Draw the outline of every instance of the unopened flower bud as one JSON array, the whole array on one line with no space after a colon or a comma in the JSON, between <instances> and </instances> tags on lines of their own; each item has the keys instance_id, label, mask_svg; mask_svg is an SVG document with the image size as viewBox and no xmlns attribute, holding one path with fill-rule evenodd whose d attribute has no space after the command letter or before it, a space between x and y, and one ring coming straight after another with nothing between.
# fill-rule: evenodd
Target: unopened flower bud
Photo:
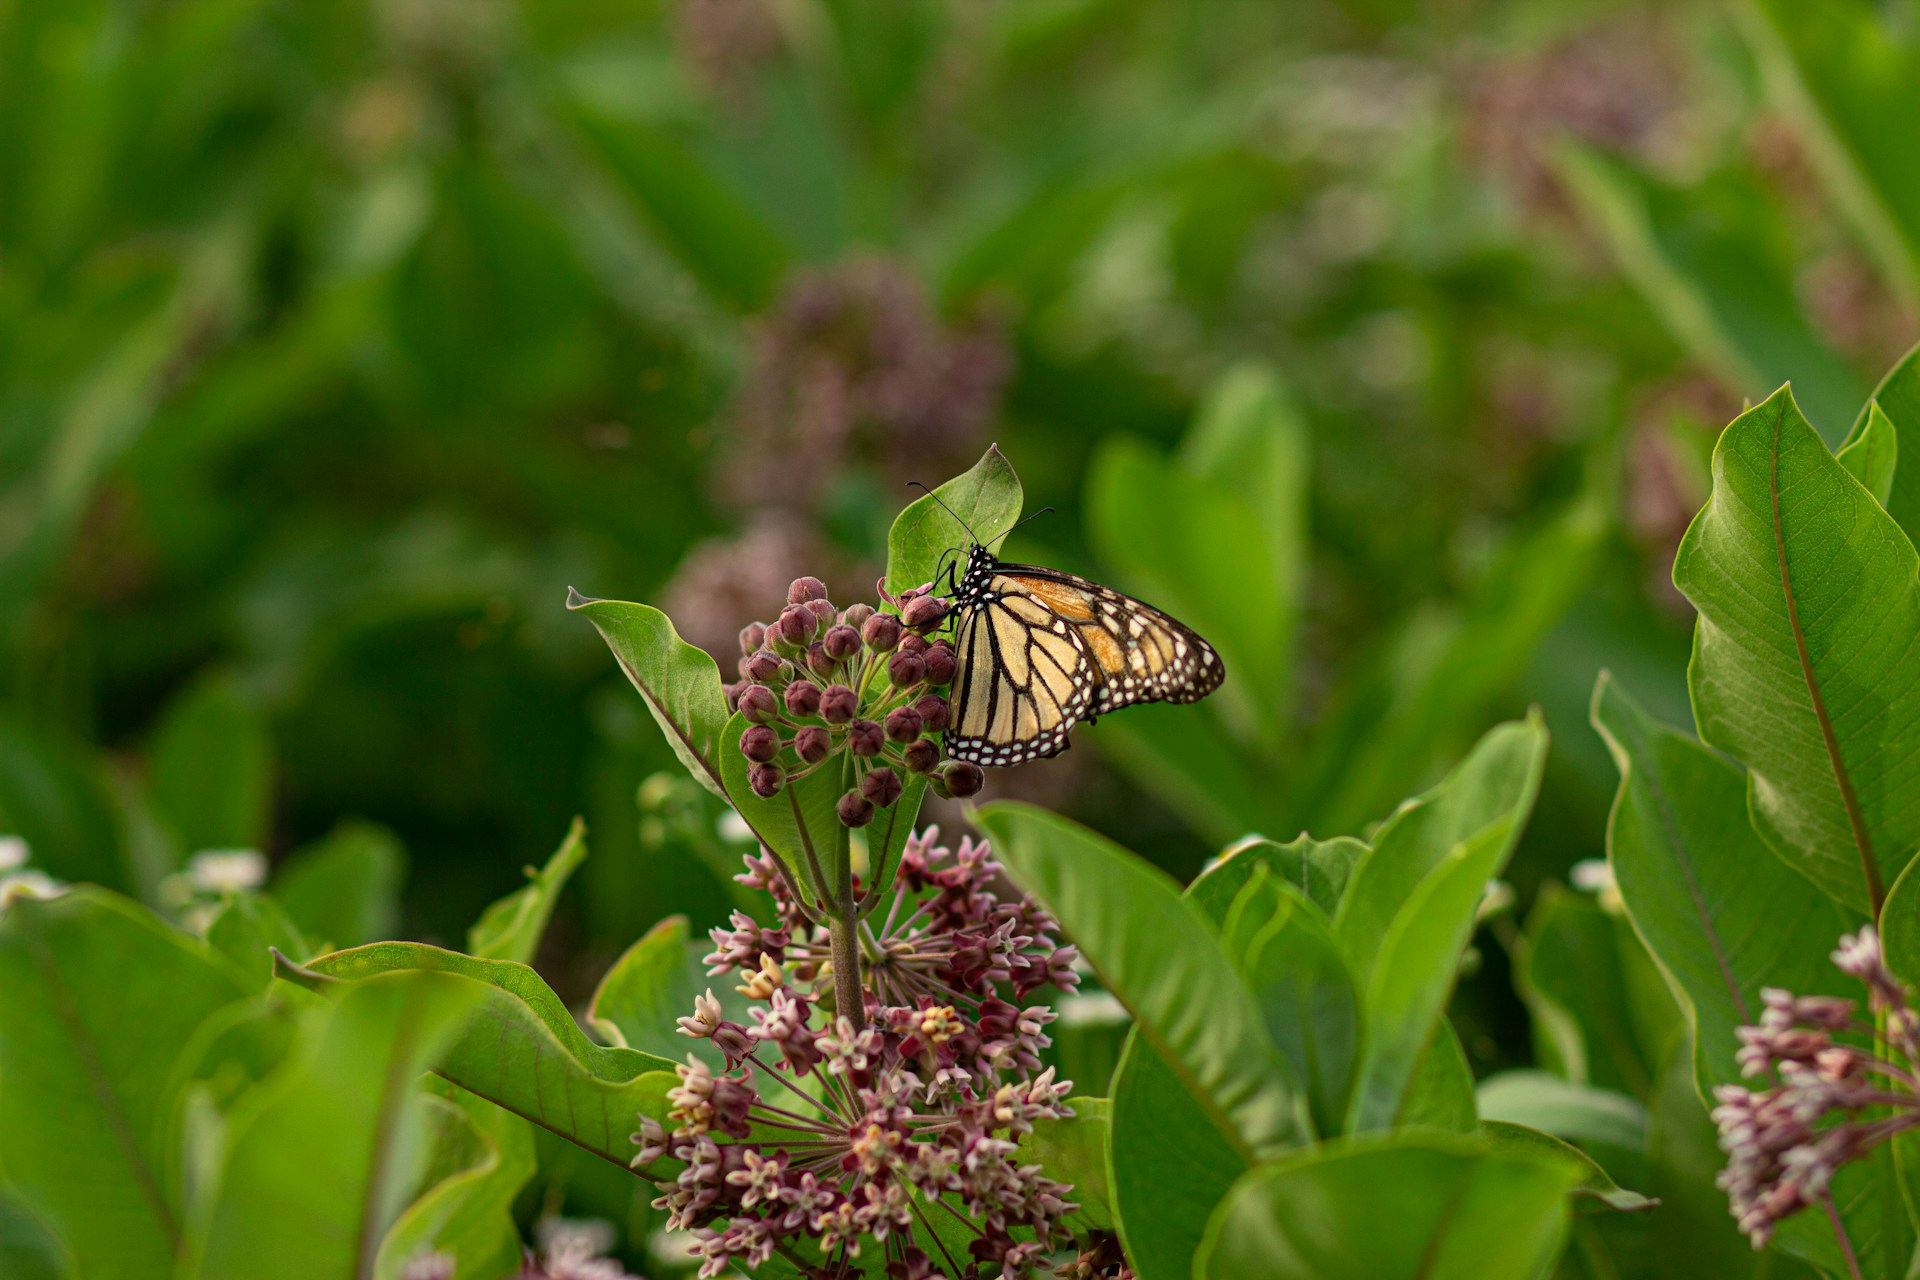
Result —
<instances>
[{"instance_id":1,"label":"unopened flower bud","mask_svg":"<svg viewBox=\"0 0 1920 1280\"><path fill-rule=\"evenodd\" d=\"M888 678L895 687L907 687L921 683L925 677L925 663L918 655L902 652L894 655L888 665Z\"/></svg>"},{"instance_id":2,"label":"unopened flower bud","mask_svg":"<svg viewBox=\"0 0 1920 1280\"><path fill-rule=\"evenodd\" d=\"M930 595L921 595L907 602L902 613L902 624L912 630L924 632L938 625L944 618L947 612L947 605L943 599Z\"/></svg>"},{"instance_id":3,"label":"unopened flower bud","mask_svg":"<svg viewBox=\"0 0 1920 1280\"><path fill-rule=\"evenodd\" d=\"M926 774L935 768L941 759L938 746L929 739L921 738L908 744L903 751L903 758L907 767L916 774Z\"/></svg>"},{"instance_id":4,"label":"unopened flower bud","mask_svg":"<svg viewBox=\"0 0 1920 1280\"><path fill-rule=\"evenodd\" d=\"M862 626L862 635L866 643L877 652L890 652L899 645L901 637L901 625L899 619L890 614L876 613Z\"/></svg>"},{"instance_id":5,"label":"unopened flower bud","mask_svg":"<svg viewBox=\"0 0 1920 1280\"><path fill-rule=\"evenodd\" d=\"M788 685L784 693L784 702L789 713L796 716L805 717L817 714L820 706L821 698L821 691L819 686L809 681L796 681Z\"/></svg>"},{"instance_id":6,"label":"unopened flower bud","mask_svg":"<svg viewBox=\"0 0 1920 1280\"><path fill-rule=\"evenodd\" d=\"M742 628L739 634L739 642L742 655L748 657L765 644L767 629L764 623L754 622Z\"/></svg>"},{"instance_id":7,"label":"unopened flower bud","mask_svg":"<svg viewBox=\"0 0 1920 1280\"><path fill-rule=\"evenodd\" d=\"M841 624L829 629L823 638L822 645L828 656L838 662L843 662L853 657L860 651L861 639L859 631L851 625Z\"/></svg>"},{"instance_id":8,"label":"unopened flower bud","mask_svg":"<svg viewBox=\"0 0 1920 1280\"><path fill-rule=\"evenodd\" d=\"M818 599L807 602L805 606L813 615L818 626L823 629L832 625L836 622L837 614L831 602L825 599Z\"/></svg>"},{"instance_id":9,"label":"unopened flower bud","mask_svg":"<svg viewBox=\"0 0 1920 1280\"><path fill-rule=\"evenodd\" d=\"M829 594L825 585L818 577L802 576L792 581L787 597L789 604L798 605L817 600L825 600Z\"/></svg>"},{"instance_id":10,"label":"unopened flower bud","mask_svg":"<svg viewBox=\"0 0 1920 1280\"><path fill-rule=\"evenodd\" d=\"M900 798L903 788L899 778L892 768L883 766L870 771L860 780L860 793L878 808L889 807Z\"/></svg>"},{"instance_id":11,"label":"unopened flower bud","mask_svg":"<svg viewBox=\"0 0 1920 1280\"><path fill-rule=\"evenodd\" d=\"M899 652L922 656L929 650L929 641L923 636L916 634L908 634L902 637L899 647Z\"/></svg>"},{"instance_id":12,"label":"unopened flower bud","mask_svg":"<svg viewBox=\"0 0 1920 1280\"><path fill-rule=\"evenodd\" d=\"M952 647L942 640L931 645L923 656L926 664L927 679L932 685L944 687L951 684L957 672L957 659Z\"/></svg>"},{"instance_id":13,"label":"unopened flower bud","mask_svg":"<svg viewBox=\"0 0 1920 1280\"><path fill-rule=\"evenodd\" d=\"M913 707L898 707L889 712L884 721L884 727L887 738L893 742L902 744L912 742L920 736L923 722L921 714Z\"/></svg>"},{"instance_id":14,"label":"unopened flower bud","mask_svg":"<svg viewBox=\"0 0 1920 1280\"><path fill-rule=\"evenodd\" d=\"M852 720L858 709L858 697L850 687L836 684L826 688L822 695L819 713L829 724L842 725Z\"/></svg>"},{"instance_id":15,"label":"unopened flower bud","mask_svg":"<svg viewBox=\"0 0 1920 1280\"><path fill-rule=\"evenodd\" d=\"M778 715L778 704L772 690L764 685L752 684L742 689L739 698L738 709L748 720L758 724L764 724L775 720Z\"/></svg>"},{"instance_id":16,"label":"unopened flower bud","mask_svg":"<svg viewBox=\"0 0 1920 1280\"><path fill-rule=\"evenodd\" d=\"M776 763L756 763L749 768L748 775L749 785L754 794L762 798L770 798L778 794L784 784L785 776L783 769Z\"/></svg>"},{"instance_id":17,"label":"unopened flower bud","mask_svg":"<svg viewBox=\"0 0 1920 1280\"><path fill-rule=\"evenodd\" d=\"M872 606L864 603L858 603L845 610L839 619L842 623L853 628L857 631L877 612Z\"/></svg>"},{"instance_id":18,"label":"unopened flower bud","mask_svg":"<svg viewBox=\"0 0 1920 1280\"><path fill-rule=\"evenodd\" d=\"M822 642L816 641L808 647L806 663L808 670L816 675L825 676L832 674L838 665L832 657L828 655Z\"/></svg>"},{"instance_id":19,"label":"unopened flower bud","mask_svg":"<svg viewBox=\"0 0 1920 1280\"><path fill-rule=\"evenodd\" d=\"M820 726L804 726L796 733L793 743L793 750L804 763L812 764L824 759L831 749L831 736L828 730Z\"/></svg>"},{"instance_id":20,"label":"unopened flower bud","mask_svg":"<svg viewBox=\"0 0 1920 1280\"><path fill-rule=\"evenodd\" d=\"M775 639L795 649L805 646L812 638L817 626L817 619L811 611L801 606L789 606L781 614L772 628Z\"/></svg>"},{"instance_id":21,"label":"unopened flower bud","mask_svg":"<svg viewBox=\"0 0 1920 1280\"><path fill-rule=\"evenodd\" d=\"M853 721L849 728L848 739L850 749L855 756L868 757L877 756L884 746L884 735L881 725L870 720L862 719Z\"/></svg>"},{"instance_id":22,"label":"unopened flower bud","mask_svg":"<svg viewBox=\"0 0 1920 1280\"><path fill-rule=\"evenodd\" d=\"M838 802L837 810L839 819L842 825L852 828L863 827L871 822L874 816L874 806L860 791L856 790L844 794Z\"/></svg>"},{"instance_id":23,"label":"unopened flower bud","mask_svg":"<svg viewBox=\"0 0 1920 1280\"><path fill-rule=\"evenodd\" d=\"M755 724L748 727L743 733L740 740L740 751L748 760L762 763L772 761L778 754L780 747L780 737L773 728L765 724Z\"/></svg>"},{"instance_id":24,"label":"unopened flower bud","mask_svg":"<svg viewBox=\"0 0 1920 1280\"><path fill-rule=\"evenodd\" d=\"M744 682L736 682L723 684L723 691L728 709L730 713L737 711L740 691L744 686Z\"/></svg>"},{"instance_id":25,"label":"unopened flower bud","mask_svg":"<svg viewBox=\"0 0 1920 1280\"><path fill-rule=\"evenodd\" d=\"M781 664L778 656L769 649L760 649L745 659L742 674L746 679L763 683L770 681L779 674Z\"/></svg>"},{"instance_id":26,"label":"unopened flower bud","mask_svg":"<svg viewBox=\"0 0 1920 1280\"><path fill-rule=\"evenodd\" d=\"M948 791L955 797L964 798L977 794L984 785L984 774L980 766L971 762L961 761L950 761L942 772L942 779Z\"/></svg>"},{"instance_id":27,"label":"unopened flower bud","mask_svg":"<svg viewBox=\"0 0 1920 1280\"><path fill-rule=\"evenodd\" d=\"M948 723L949 709L947 701L937 694L929 694L920 698L913 704L913 708L921 717L924 732L939 732L945 729ZM930 675L932 664L930 660L928 664Z\"/></svg>"}]
</instances>

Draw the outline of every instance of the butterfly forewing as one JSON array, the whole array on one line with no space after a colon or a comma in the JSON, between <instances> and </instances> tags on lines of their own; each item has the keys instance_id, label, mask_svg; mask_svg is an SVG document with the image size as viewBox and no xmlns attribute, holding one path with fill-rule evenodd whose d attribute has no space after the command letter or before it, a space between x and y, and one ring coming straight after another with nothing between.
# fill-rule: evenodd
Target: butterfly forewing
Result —
<instances>
[{"instance_id":1,"label":"butterfly forewing","mask_svg":"<svg viewBox=\"0 0 1920 1280\"><path fill-rule=\"evenodd\" d=\"M958 673L955 684L954 720L946 738L949 755L985 765L1010 765L1059 753L1076 722L1143 701L1195 702L1220 685L1225 669L1211 646L1189 628L1156 609L1092 581L1041 567L1001 565L977 549L956 601Z\"/></svg>"}]
</instances>

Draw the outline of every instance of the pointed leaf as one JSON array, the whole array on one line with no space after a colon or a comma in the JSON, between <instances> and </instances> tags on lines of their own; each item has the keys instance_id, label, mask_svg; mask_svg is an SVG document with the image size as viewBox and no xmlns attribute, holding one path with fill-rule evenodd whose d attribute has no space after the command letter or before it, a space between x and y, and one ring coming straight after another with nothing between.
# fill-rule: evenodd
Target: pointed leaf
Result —
<instances>
[{"instance_id":1,"label":"pointed leaf","mask_svg":"<svg viewBox=\"0 0 1920 1280\"><path fill-rule=\"evenodd\" d=\"M710 1042L693 1040L677 1033L677 1019L691 1014L695 998L707 985L702 966L693 956L691 933L686 916L671 916L657 924L630 947L604 975L592 998L587 1015L588 1024L609 1043L667 1056L711 1046ZM712 1065L720 1065L716 1054Z\"/></svg>"},{"instance_id":2,"label":"pointed leaf","mask_svg":"<svg viewBox=\"0 0 1920 1280\"><path fill-rule=\"evenodd\" d=\"M1870 402L1862 430L1850 439L1836 455L1838 461L1870 493L1883 509L1889 508L1897 469L1898 434L1895 426L1876 402Z\"/></svg>"},{"instance_id":3,"label":"pointed leaf","mask_svg":"<svg viewBox=\"0 0 1920 1280\"><path fill-rule=\"evenodd\" d=\"M1263 837L1250 837L1227 848L1195 881L1187 891L1212 918L1219 919L1231 898L1259 866L1298 891L1330 919L1334 916L1356 866L1371 852L1365 843L1349 836L1320 841L1304 833L1285 844Z\"/></svg>"},{"instance_id":4,"label":"pointed leaf","mask_svg":"<svg viewBox=\"0 0 1920 1280\"><path fill-rule=\"evenodd\" d=\"M213 675L197 681L169 705L154 734L149 751L152 804L178 840L182 854L206 849L261 848L265 839L272 796L273 750L265 715L231 676Z\"/></svg>"},{"instance_id":5,"label":"pointed leaf","mask_svg":"<svg viewBox=\"0 0 1920 1280\"><path fill-rule=\"evenodd\" d=\"M681 640L665 613L646 605L584 597L569 588L568 610L586 616L595 626L658 723L675 754L696 780L718 797L728 799L721 772L721 739L730 719L719 668L706 652Z\"/></svg>"},{"instance_id":6,"label":"pointed leaf","mask_svg":"<svg viewBox=\"0 0 1920 1280\"><path fill-rule=\"evenodd\" d=\"M1266 1035L1258 1007L1204 916L1163 872L1085 828L1026 804L1003 802L984 807L975 816L1011 877L1053 913L1108 989L1132 1012L1143 1034L1161 1048L1236 1150L1258 1153L1283 1149L1302 1138L1285 1065Z\"/></svg>"},{"instance_id":7,"label":"pointed leaf","mask_svg":"<svg viewBox=\"0 0 1920 1280\"><path fill-rule=\"evenodd\" d=\"M469 931L467 951L474 956L531 963L560 894L567 881L587 855L584 821L576 817L560 846L541 870L526 869L531 883L490 905Z\"/></svg>"},{"instance_id":8,"label":"pointed leaf","mask_svg":"<svg viewBox=\"0 0 1920 1280\"><path fill-rule=\"evenodd\" d=\"M1450 1022L1442 1018L1422 1051L1393 1122L1395 1129L1418 1126L1466 1134L1477 1132L1480 1119L1476 1102L1474 1076L1458 1036Z\"/></svg>"},{"instance_id":9,"label":"pointed leaf","mask_svg":"<svg viewBox=\"0 0 1920 1280\"><path fill-rule=\"evenodd\" d=\"M885 581L888 591L897 593L931 581L948 551L959 550L963 567L966 550L976 541L994 553L1019 518L1024 496L1017 475L997 446L991 446L972 468L911 503L895 520L888 536L888 558Z\"/></svg>"},{"instance_id":10,"label":"pointed leaf","mask_svg":"<svg viewBox=\"0 0 1920 1280\"><path fill-rule=\"evenodd\" d=\"M664 1115L664 1087L672 1085L674 1062L634 1050L596 1046L582 1033L560 1000L532 969L514 962L479 959L415 943L378 943L317 958L310 967L327 977L355 981L390 972L421 970L451 973L486 985L489 996L464 1023L433 1069L444 1078L625 1168L631 1157L637 1111Z\"/></svg>"},{"instance_id":11,"label":"pointed leaf","mask_svg":"<svg viewBox=\"0 0 1920 1280\"><path fill-rule=\"evenodd\" d=\"M306 955L308 948L306 941L285 911L271 898L259 894L241 893L232 895L221 905L206 931L206 942L252 979L256 989L265 989L273 975L273 954L276 949L294 955Z\"/></svg>"},{"instance_id":12,"label":"pointed leaf","mask_svg":"<svg viewBox=\"0 0 1920 1280\"><path fill-rule=\"evenodd\" d=\"M1712 497L1690 526L1677 555L1673 579L1699 611L1689 682L1701 738L1749 766L1750 804L1757 829L1788 863L1854 911L1877 913L1886 889L1920 844L1920 585L1914 548L1890 517L1829 453L1784 388L1728 426L1714 453Z\"/></svg>"},{"instance_id":13,"label":"pointed leaf","mask_svg":"<svg viewBox=\"0 0 1920 1280\"><path fill-rule=\"evenodd\" d=\"M1876 389L1870 405L1855 422L1852 439L1858 437L1866 430L1871 408L1878 407L1913 448L1920 448L1913 443L1920 440L1920 347L1915 347L1891 370ZM1920 463L1911 463L1903 470L1895 466L1890 494L1882 504L1915 544L1920 546Z\"/></svg>"},{"instance_id":14,"label":"pointed leaf","mask_svg":"<svg viewBox=\"0 0 1920 1280\"><path fill-rule=\"evenodd\" d=\"M1638 1212L1656 1207L1658 1202L1639 1193L1621 1188L1603 1167L1580 1149L1548 1133L1524 1125L1491 1119L1482 1124L1481 1133L1489 1151L1502 1154L1521 1154L1534 1153L1565 1162L1578 1173L1579 1180L1573 1188L1573 1194L1596 1200L1610 1209L1622 1212Z\"/></svg>"},{"instance_id":15,"label":"pointed leaf","mask_svg":"<svg viewBox=\"0 0 1920 1280\"><path fill-rule=\"evenodd\" d=\"M399 842L388 829L368 823L350 821L339 824L323 839L295 852L279 870L272 884L272 895L308 939L335 947L345 947L392 936L397 931L400 889L406 874L406 857Z\"/></svg>"}]
</instances>

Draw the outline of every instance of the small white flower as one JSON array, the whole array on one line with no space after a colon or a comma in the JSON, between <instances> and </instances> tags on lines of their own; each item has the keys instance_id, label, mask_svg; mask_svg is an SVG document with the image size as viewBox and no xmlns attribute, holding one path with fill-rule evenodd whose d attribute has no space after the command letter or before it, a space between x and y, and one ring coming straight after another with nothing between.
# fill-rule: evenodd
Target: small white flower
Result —
<instances>
[{"instance_id":1,"label":"small white flower","mask_svg":"<svg viewBox=\"0 0 1920 1280\"><path fill-rule=\"evenodd\" d=\"M756 837L744 818L734 809L728 808L717 817L715 825L717 835L721 840L731 843L745 843L754 841Z\"/></svg>"},{"instance_id":2,"label":"small white flower","mask_svg":"<svg viewBox=\"0 0 1920 1280\"><path fill-rule=\"evenodd\" d=\"M211 894L235 893L260 889L266 882L268 866L265 856L256 850L246 849L202 850L191 857L187 870L188 878L197 890Z\"/></svg>"},{"instance_id":3,"label":"small white flower","mask_svg":"<svg viewBox=\"0 0 1920 1280\"><path fill-rule=\"evenodd\" d=\"M1620 914L1624 908L1614 871L1609 861L1602 857L1577 861L1570 870L1569 878L1574 888L1595 894L1599 907L1612 914Z\"/></svg>"},{"instance_id":4,"label":"small white flower","mask_svg":"<svg viewBox=\"0 0 1920 1280\"><path fill-rule=\"evenodd\" d=\"M24 839L16 835L0 835L0 873L12 872L24 867L30 856L30 847Z\"/></svg>"},{"instance_id":5,"label":"small white flower","mask_svg":"<svg viewBox=\"0 0 1920 1280\"><path fill-rule=\"evenodd\" d=\"M1476 912L1476 920L1483 921L1511 909L1517 900L1513 887L1501 879L1489 879L1483 888L1483 893Z\"/></svg>"},{"instance_id":6,"label":"small white flower","mask_svg":"<svg viewBox=\"0 0 1920 1280\"><path fill-rule=\"evenodd\" d=\"M26 898L45 900L56 898L67 892L69 886L37 870L27 869L0 877L0 910L16 900Z\"/></svg>"},{"instance_id":7,"label":"small white flower","mask_svg":"<svg viewBox=\"0 0 1920 1280\"><path fill-rule=\"evenodd\" d=\"M1091 991L1064 998L1058 1002L1057 1009L1060 1024L1065 1027L1110 1026L1123 1026L1130 1020L1131 1016L1122 1003L1108 991Z\"/></svg>"}]
</instances>

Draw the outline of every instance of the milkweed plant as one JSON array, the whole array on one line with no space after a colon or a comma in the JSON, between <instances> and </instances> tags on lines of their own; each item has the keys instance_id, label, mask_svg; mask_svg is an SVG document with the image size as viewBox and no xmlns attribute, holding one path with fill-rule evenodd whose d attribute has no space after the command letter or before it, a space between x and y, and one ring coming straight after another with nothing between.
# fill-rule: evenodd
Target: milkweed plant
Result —
<instances>
[{"instance_id":1,"label":"milkweed plant","mask_svg":"<svg viewBox=\"0 0 1920 1280\"><path fill-rule=\"evenodd\" d=\"M1920 844L1920 468L1899 468L1899 434L1920 438L1920 358L1907 359L1847 431L1810 424L1784 388L1728 425L1714 453L1710 494L1678 549L1673 580L1698 613L1688 685L1697 733L1667 725L1601 672L1589 719L1619 770L1605 859L1543 888L1522 920L1502 879L1539 795L1550 743L1541 713L1492 727L1431 785L1361 831L1239 838L1184 886L1111 838L1031 803L990 800L992 773L945 748L963 663L939 569L977 544L996 552L1024 505L1015 471L997 450L900 513L873 600L837 602L809 575L743 627L726 673L654 607L571 594L567 606L596 627L687 774L642 793L731 823L737 906L726 921L663 920L616 961L583 1008L570 1009L531 965L560 892L587 854L582 828L471 927L462 949L383 939L362 889L391 866L377 832L349 828L278 870L253 850L210 849L152 877L150 905L43 874L25 840L0 840L0 1247L8 1276L618 1280L633 1273L972 1280L1000 1277L1570 1277L1650 1274L1896 1276L1915 1256L1911 1144L1920 1128L1920 887L1909 867ZM1534 1028L1534 1065L1477 1078L1448 1011L1461 973L1498 945ZM553 1180L570 1159L595 1171L590 1197ZM921 816L930 792L949 806L939 827ZM1152 723L1219 714L1204 702Z\"/></svg>"}]
</instances>

